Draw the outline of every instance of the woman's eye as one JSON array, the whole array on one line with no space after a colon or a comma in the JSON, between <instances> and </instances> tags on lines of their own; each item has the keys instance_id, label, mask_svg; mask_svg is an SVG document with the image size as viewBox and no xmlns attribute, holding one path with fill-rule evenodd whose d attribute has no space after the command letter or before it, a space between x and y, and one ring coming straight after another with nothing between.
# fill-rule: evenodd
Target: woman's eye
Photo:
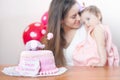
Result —
<instances>
[{"instance_id":1,"label":"woman's eye","mask_svg":"<svg viewBox=\"0 0 120 80\"><path fill-rule=\"evenodd\" d=\"M75 19L76 17L76 15L74 15L73 14L72 19Z\"/></svg>"},{"instance_id":2,"label":"woman's eye","mask_svg":"<svg viewBox=\"0 0 120 80\"><path fill-rule=\"evenodd\" d=\"M75 19L77 15L81 16L81 12L77 12L79 13L75 14L70 18Z\"/></svg>"}]
</instances>

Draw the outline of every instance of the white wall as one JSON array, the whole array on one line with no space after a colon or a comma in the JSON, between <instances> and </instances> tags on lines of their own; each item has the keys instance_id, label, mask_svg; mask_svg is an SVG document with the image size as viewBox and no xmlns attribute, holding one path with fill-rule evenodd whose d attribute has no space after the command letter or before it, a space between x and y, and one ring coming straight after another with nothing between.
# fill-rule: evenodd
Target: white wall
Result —
<instances>
[{"instance_id":1,"label":"white wall","mask_svg":"<svg viewBox=\"0 0 120 80\"><path fill-rule=\"evenodd\" d=\"M51 0L0 0L0 64L14 64L18 63L19 58L20 54L20 53L24 48L24 46L22 38L22 34L25 28L30 24L34 22L38 22L39 21L40 23L41 16L48 10L49 6L49 4Z\"/></svg>"},{"instance_id":2,"label":"white wall","mask_svg":"<svg viewBox=\"0 0 120 80\"><path fill-rule=\"evenodd\" d=\"M34 22L40 21L40 19L44 12L48 10L49 4L51 0L0 0L0 64L17 64L20 56L20 52L24 49L24 45L22 39L22 35L23 31L27 26L28 25ZM93 4L98 6L101 10L103 14L103 22L108 25L109 23L112 34L114 43L116 44L120 53L120 41L119 37L120 31L119 27L120 25L120 9L119 0L78 0L80 3L85 2L86 6Z\"/></svg>"}]
</instances>

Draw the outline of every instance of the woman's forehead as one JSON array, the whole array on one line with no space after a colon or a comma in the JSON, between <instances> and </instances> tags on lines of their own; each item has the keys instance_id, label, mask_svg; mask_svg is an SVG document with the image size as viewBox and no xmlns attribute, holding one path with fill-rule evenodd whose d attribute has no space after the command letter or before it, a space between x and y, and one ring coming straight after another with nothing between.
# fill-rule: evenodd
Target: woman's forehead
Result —
<instances>
[{"instance_id":1,"label":"woman's forehead","mask_svg":"<svg viewBox=\"0 0 120 80\"><path fill-rule=\"evenodd\" d=\"M75 3L77 4L74 4L68 12L67 15L74 14L74 13L78 13L80 10L79 4Z\"/></svg>"}]
</instances>

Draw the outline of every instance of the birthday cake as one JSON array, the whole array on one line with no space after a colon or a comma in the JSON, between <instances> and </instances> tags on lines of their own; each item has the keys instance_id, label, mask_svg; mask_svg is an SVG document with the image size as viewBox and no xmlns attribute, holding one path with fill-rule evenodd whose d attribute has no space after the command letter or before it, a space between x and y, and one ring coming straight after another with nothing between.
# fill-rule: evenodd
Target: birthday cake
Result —
<instances>
[{"instance_id":1,"label":"birthday cake","mask_svg":"<svg viewBox=\"0 0 120 80\"><path fill-rule=\"evenodd\" d=\"M56 73L58 70L58 69L55 64L54 57L52 51L48 50L39 50L37 51L22 51L20 58L20 61L18 67L16 67L16 71L17 71L21 74L35 75L39 75L52 74Z\"/></svg>"},{"instance_id":2,"label":"birthday cake","mask_svg":"<svg viewBox=\"0 0 120 80\"><path fill-rule=\"evenodd\" d=\"M39 41L35 40L31 40L27 42L25 46L26 49L24 50L26 51L22 51L20 56L20 60L18 66L17 68L16 66L16 71L17 71L21 74L36 75L40 75L53 74L57 72L58 70L58 69L55 64L54 55L53 57L53 52L49 50L44 50L42 49L46 46ZM47 39L50 40L53 36L53 34L52 33L48 33L48 35Z\"/></svg>"},{"instance_id":3,"label":"birthday cake","mask_svg":"<svg viewBox=\"0 0 120 80\"><path fill-rule=\"evenodd\" d=\"M43 37L46 33L46 29L45 25L44 25L40 23L32 23L34 24L30 24L29 27L26 28L23 34L23 40L25 45L25 49L20 53L20 57L18 65L14 66L5 67L2 71L4 74L12 76L27 76L31 77L46 76L53 76L63 74L67 69L64 67L56 67L54 57L53 52L49 50L45 50L45 44L41 43L42 36ZM53 34L51 33L47 33L47 37L46 35L47 40L51 40L53 38Z\"/></svg>"}]
</instances>

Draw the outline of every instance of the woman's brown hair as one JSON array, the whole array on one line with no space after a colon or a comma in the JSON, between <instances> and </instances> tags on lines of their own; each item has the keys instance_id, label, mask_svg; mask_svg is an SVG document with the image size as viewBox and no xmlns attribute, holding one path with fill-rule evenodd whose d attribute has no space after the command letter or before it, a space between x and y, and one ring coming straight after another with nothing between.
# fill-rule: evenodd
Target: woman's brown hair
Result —
<instances>
[{"instance_id":1,"label":"woman's brown hair","mask_svg":"<svg viewBox=\"0 0 120 80\"><path fill-rule=\"evenodd\" d=\"M66 44L66 41L64 37L64 30L62 28L61 21L64 20L64 19L66 16L68 12L71 8L76 2L76 0L52 0L52 1L49 8L48 15L49 16L48 21L48 25L47 32L49 32L53 33L53 38L50 40L49 41L45 38L42 40L46 42L46 49L53 51L54 56L55 58L55 62L57 66L64 66L65 64L65 60L63 52L63 49Z\"/></svg>"}]
</instances>

